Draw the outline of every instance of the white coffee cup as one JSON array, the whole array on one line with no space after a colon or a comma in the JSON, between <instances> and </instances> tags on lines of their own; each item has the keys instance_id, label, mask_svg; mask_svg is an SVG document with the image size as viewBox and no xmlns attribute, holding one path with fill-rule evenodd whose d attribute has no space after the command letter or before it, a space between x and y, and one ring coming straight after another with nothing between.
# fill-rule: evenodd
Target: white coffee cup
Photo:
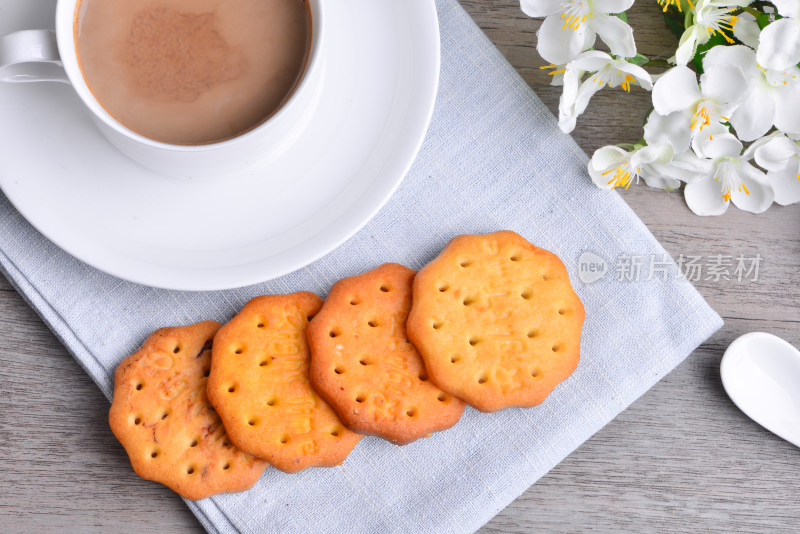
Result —
<instances>
[{"instance_id":1,"label":"white coffee cup","mask_svg":"<svg viewBox=\"0 0 800 534\"><path fill-rule=\"evenodd\" d=\"M148 138L131 130L112 117L99 103L90 90L79 67L73 28L78 0L57 0L55 30L24 30L0 37L0 82L66 82L71 84L105 137L121 151L141 164L161 174L187 178L222 177L234 172L239 172L273 159L291 145L309 123L320 98L324 72L322 53L325 30L323 0L308 0L312 23L311 43L305 71L293 92L281 108L262 124L233 138L214 143L193 146L169 144Z\"/></svg>"}]
</instances>

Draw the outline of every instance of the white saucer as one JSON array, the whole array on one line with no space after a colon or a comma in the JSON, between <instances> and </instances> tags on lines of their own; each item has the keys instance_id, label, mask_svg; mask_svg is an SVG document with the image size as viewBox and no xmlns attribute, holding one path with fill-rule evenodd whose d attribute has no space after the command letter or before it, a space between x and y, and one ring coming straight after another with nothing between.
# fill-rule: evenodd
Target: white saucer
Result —
<instances>
[{"instance_id":1,"label":"white saucer","mask_svg":"<svg viewBox=\"0 0 800 534\"><path fill-rule=\"evenodd\" d=\"M325 56L325 82L318 111L301 137L276 160L254 171L216 180L184 180L156 175L121 154L102 137L70 86L62 84L0 84L0 187L23 216L53 242L82 261L123 279L158 287L183 290L212 290L239 287L271 279L305 266L335 248L366 224L388 200L407 173L421 145L432 114L438 83L440 55L438 20L433 0L336 0L329 3L328 40ZM52 27L55 0L0 0L0 35L23 29Z\"/></svg>"}]
</instances>

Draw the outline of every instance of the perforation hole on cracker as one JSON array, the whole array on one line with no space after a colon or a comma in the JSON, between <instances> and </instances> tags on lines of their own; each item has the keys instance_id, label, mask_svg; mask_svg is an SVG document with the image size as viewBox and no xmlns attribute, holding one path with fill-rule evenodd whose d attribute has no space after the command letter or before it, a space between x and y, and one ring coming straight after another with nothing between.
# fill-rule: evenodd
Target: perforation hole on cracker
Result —
<instances>
[{"instance_id":1,"label":"perforation hole on cracker","mask_svg":"<svg viewBox=\"0 0 800 534\"><path fill-rule=\"evenodd\" d=\"M438 287L438 289L440 292L444 292L448 291L449 287L450 287L449 284L445 283L441 283Z\"/></svg>"},{"instance_id":2,"label":"perforation hole on cracker","mask_svg":"<svg viewBox=\"0 0 800 534\"><path fill-rule=\"evenodd\" d=\"M527 337L532 339L533 338L537 337L539 335L539 331L536 329L532 329L527 332Z\"/></svg>"},{"instance_id":3,"label":"perforation hole on cracker","mask_svg":"<svg viewBox=\"0 0 800 534\"><path fill-rule=\"evenodd\" d=\"M181 345L180 344L176 344L173 349L173 353L175 353L175 354L179 353L181 349Z\"/></svg>"},{"instance_id":4,"label":"perforation hole on cracker","mask_svg":"<svg viewBox=\"0 0 800 534\"><path fill-rule=\"evenodd\" d=\"M417 414L417 412L416 408L412 408L414 407L410 408L406 411L406 416L410 418L414 418Z\"/></svg>"},{"instance_id":5,"label":"perforation hole on cracker","mask_svg":"<svg viewBox=\"0 0 800 534\"><path fill-rule=\"evenodd\" d=\"M380 291L385 293L391 291L391 287L388 283L384 283L379 287Z\"/></svg>"},{"instance_id":6,"label":"perforation hole on cracker","mask_svg":"<svg viewBox=\"0 0 800 534\"><path fill-rule=\"evenodd\" d=\"M337 328L335 328L329 331L329 336L332 338L334 338L341 335L341 330Z\"/></svg>"},{"instance_id":7,"label":"perforation hole on cracker","mask_svg":"<svg viewBox=\"0 0 800 534\"><path fill-rule=\"evenodd\" d=\"M135 390L138 391L142 390L142 389L144 386L143 382L139 381L135 381L133 385Z\"/></svg>"},{"instance_id":8,"label":"perforation hole on cracker","mask_svg":"<svg viewBox=\"0 0 800 534\"><path fill-rule=\"evenodd\" d=\"M352 297L349 301L349 304L353 306L360 304L361 302L360 298L356 297Z\"/></svg>"},{"instance_id":9,"label":"perforation hole on cracker","mask_svg":"<svg viewBox=\"0 0 800 534\"><path fill-rule=\"evenodd\" d=\"M161 409L159 413L159 419L163 420L167 418L169 414L169 411L166 409Z\"/></svg>"}]
</instances>

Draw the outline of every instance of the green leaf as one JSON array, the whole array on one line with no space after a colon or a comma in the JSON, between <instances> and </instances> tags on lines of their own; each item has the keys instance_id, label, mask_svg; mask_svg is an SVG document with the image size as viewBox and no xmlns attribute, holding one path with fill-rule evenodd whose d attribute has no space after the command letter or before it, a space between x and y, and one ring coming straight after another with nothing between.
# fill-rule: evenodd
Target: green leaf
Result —
<instances>
[{"instance_id":1,"label":"green leaf","mask_svg":"<svg viewBox=\"0 0 800 534\"><path fill-rule=\"evenodd\" d=\"M696 54L693 59L694 64L699 75L703 73L703 67L702 63L706 53L709 50L716 45L725 46L728 44L724 37L720 33L715 33L706 43L698 45Z\"/></svg>"},{"instance_id":2,"label":"green leaf","mask_svg":"<svg viewBox=\"0 0 800 534\"><path fill-rule=\"evenodd\" d=\"M666 25L671 32L679 39L682 35L685 29L683 23L683 15L678 14L677 18L672 11L664 12L664 20Z\"/></svg>"},{"instance_id":3,"label":"green leaf","mask_svg":"<svg viewBox=\"0 0 800 534\"><path fill-rule=\"evenodd\" d=\"M615 16L622 20L622 21L627 23L627 16L625 12L623 12L615 14Z\"/></svg>"},{"instance_id":4,"label":"green leaf","mask_svg":"<svg viewBox=\"0 0 800 534\"><path fill-rule=\"evenodd\" d=\"M645 56L641 54L636 54L636 55L632 57L627 59L628 62L634 64L638 66L641 66L649 62L649 59Z\"/></svg>"},{"instance_id":5,"label":"green leaf","mask_svg":"<svg viewBox=\"0 0 800 534\"><path fill-rule=\"evenodd\" d=\"M770 14L766 13L760 13L756 18L757 23L760 29L762 30L773 21L770 18Z\"/></svg>"}]
</instances>

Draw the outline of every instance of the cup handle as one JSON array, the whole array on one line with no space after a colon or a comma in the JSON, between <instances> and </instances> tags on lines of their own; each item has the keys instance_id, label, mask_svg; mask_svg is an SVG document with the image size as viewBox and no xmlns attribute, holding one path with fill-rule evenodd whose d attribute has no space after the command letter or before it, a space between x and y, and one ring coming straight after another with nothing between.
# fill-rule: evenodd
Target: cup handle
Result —
<instances>
[{"instance_id":1,"label":"cup handle","mask_svg":"<svg viewBox=\"0 0 800 534\"><path fill-rule=\"evenodd\" d=\"M31 82L46 81L70 83L63 68L58 50L55 31L51 30L23 30L0 37L0 82Z\"/></svg>"}]
</instances>

